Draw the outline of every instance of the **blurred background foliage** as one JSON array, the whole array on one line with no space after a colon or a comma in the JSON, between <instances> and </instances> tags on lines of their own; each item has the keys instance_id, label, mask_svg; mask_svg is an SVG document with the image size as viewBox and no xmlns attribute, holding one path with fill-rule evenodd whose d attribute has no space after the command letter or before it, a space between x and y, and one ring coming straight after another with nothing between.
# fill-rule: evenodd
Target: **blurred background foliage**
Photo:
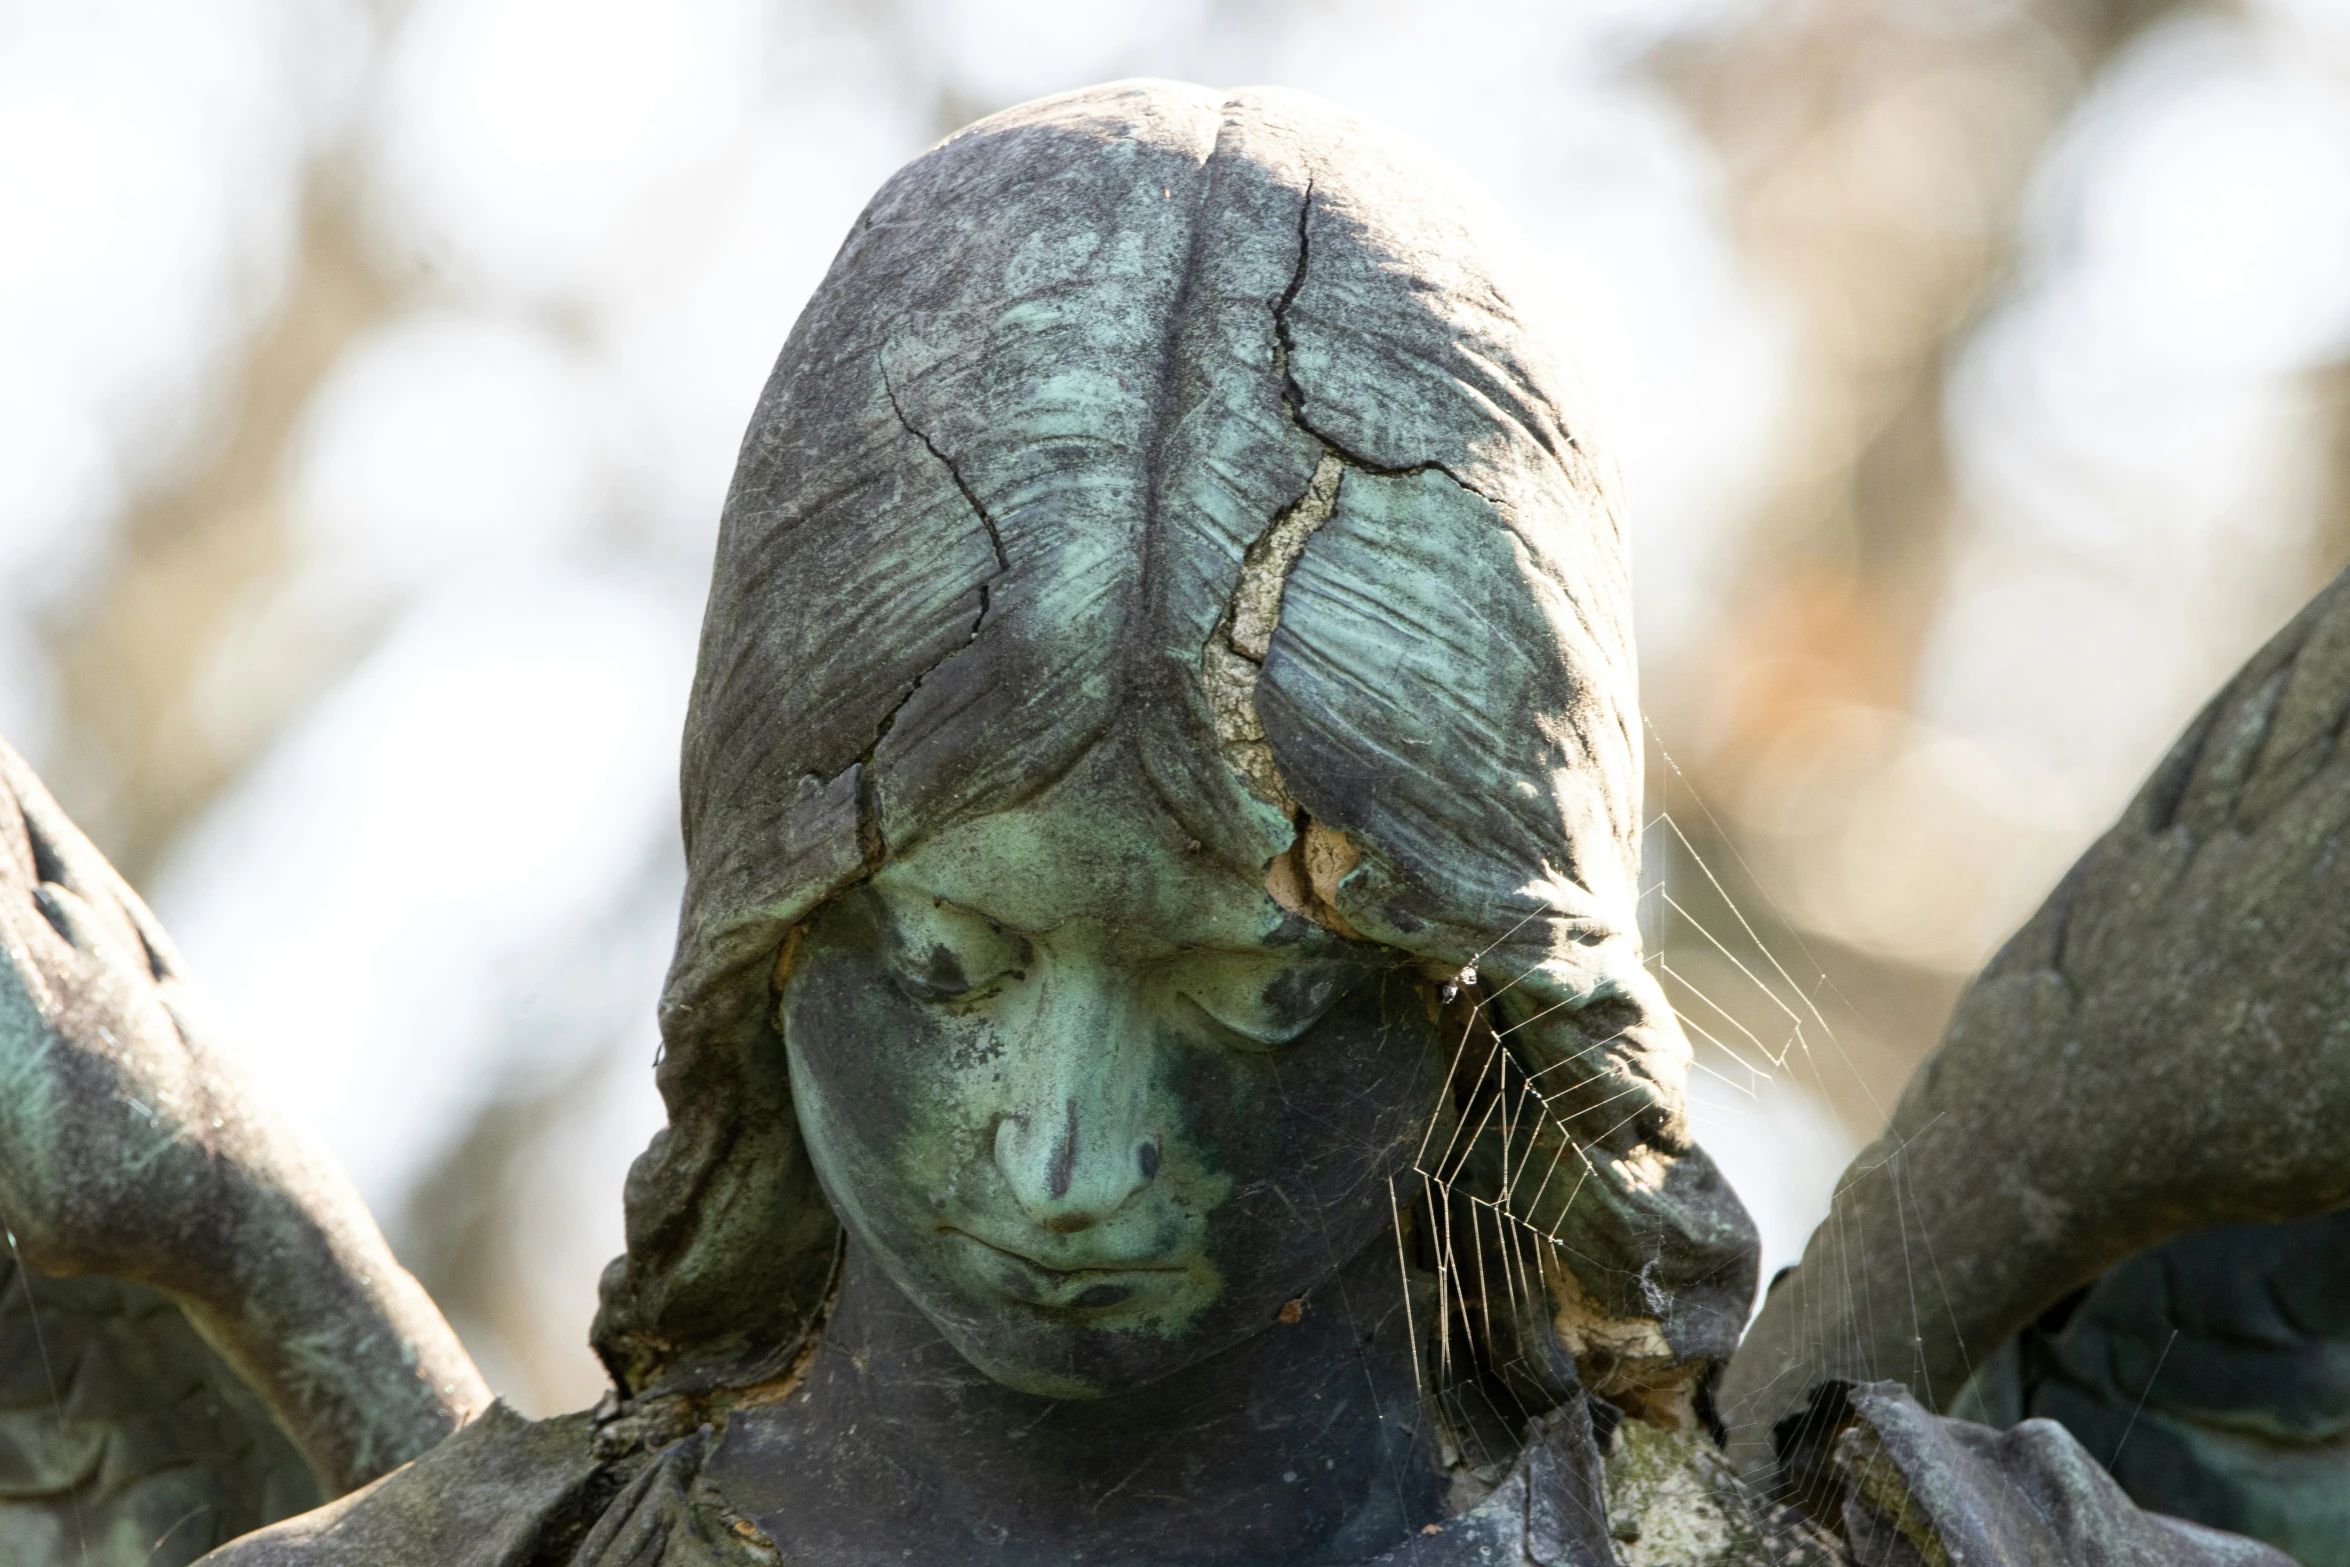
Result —
<instances>
[{"instance_id":1,"label":"blurred background foliage","mask_svg":"<svg viewBox=\"0 0 2350 1567\"><path fill-rule=\"evenodd\" d=\"M927 0L0 0L0 726L167 919L289 1112L343 1159L499 1389L532 1413L584 1405L602 1386L583 1339L627 1164L657 1126L652 1009L679 892L673 760L715 519L744 417L791 320L871 189L937 136L1019 99L1126 74L1300 86L1428 140L1494 193L1534 238L1602 397L1632 496L1651 755L1650 940L1699 1042L1699 1126L1763 1222L1770 1266L1789 1260L1975 968L2110 816L2198 702L2350 552L2350 4L2335 0Z\"/></svg>"}]
</instances>

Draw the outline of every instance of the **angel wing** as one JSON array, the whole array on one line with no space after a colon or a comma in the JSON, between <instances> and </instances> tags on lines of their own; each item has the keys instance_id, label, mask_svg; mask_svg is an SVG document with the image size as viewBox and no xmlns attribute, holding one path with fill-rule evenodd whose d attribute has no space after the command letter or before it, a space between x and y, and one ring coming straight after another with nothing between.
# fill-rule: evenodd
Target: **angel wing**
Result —
<instances>
[{"instance_id":1,"label":"angel wing","mask_svg":"<svg viewBox=\"0 0 2350 1567\"><path fill-rule=\"evenodd\" d=\"M428 1448L490 1403L486 1387L437 1309L395 1260L347 1178L253 1095L154 917L73 826L12 749L0 742L0 1225L0 1560L26 1567L139 1567L190 1562L216 1545L371 1481Z\"/></svg>"},{"instance_id":2,"label":"angel wing","mask_svg":"<svg viewBox=\"0 0 2350 1567\"><path fill-rule=\"evenodd\" d=\"M195 1332L177 1307L152 1289L105 1278L51 1279L8 1262L0 1273L0 1555L10 1562L181 1567L231 1538L324 1501L319 1484L262 1402Z\"/></svg>"},{"instance_id":3,"label":"angel wing","mask_svg":"<svg viewBox=\"0 0 2350 1567\"><path fill-rule=\"evenodd\" d=\"M2350 1027L2350 624L2350 572L2345 572L2261 649L2197 717L2125 811L1978 978L1896 1108L1886 1134L1850 1166L1799 1267L1781 1276L1728 1370L1720 1395L1736 1458L1750 1477L1774 1472L1773 1429L1828 1378L1898 1381L1929 1407L1951 1407L1977 1368L2036 1319L2100 1279L2078 1336L2112 1346L2122 1317L2170 1308L2148 1294L2164 1265L2119 1266L2168 1242L2176 1256L2271 1246L2265 1239L2179 1240L2213 1225L2285 1225L2350 1204ZM2341 1230L2324 1224L2296 1233L2300 1271L2340 1267ZM2178 1320L2182 1335L2259 1336L2250 1316L2239 1322ZM2317 1359L2332 1358L2344 1325L2331 1319L2305 1334ZM1977 1386L1969 1407L1981 1414L1994 1377ZM2339 1486L2340 1457L2321 1483Z\"/></svg>"},{"instance_id":4,"label":"angel wing","mask_svg":"<svg viewBox=\"0 0 2350 1567\"><path fill-rule=\"evenodd\" d=\"M1953 1411L2003 1429L2032 1418L2053 1418L2075 1434L2140 1505L2261 1538L2287 1550L2306 1567L2350 1567L2350 1210L2292 1222L2200 1230L2130 1259L2041 1315L1980 1366Z\"/></svg>"}]
</instances>

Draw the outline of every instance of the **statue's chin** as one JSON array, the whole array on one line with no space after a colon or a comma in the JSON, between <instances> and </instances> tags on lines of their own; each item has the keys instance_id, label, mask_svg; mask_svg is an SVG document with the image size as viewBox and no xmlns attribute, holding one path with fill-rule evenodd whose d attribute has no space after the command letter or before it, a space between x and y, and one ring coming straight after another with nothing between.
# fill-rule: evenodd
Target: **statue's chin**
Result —
<instances>
[{"instance_id":1,"label":"statue's chin","mask_svg":"<svg viewBox=\"0 0 2350 1567\"><path fill-rule=\"evenodd\" d=\"M966 1343L949 1336L952 1346L989 1379L1019 1392L1045 1398L1096 1401L1136 1392L1196 1364L1225 1345L1200 1343L1156 1343L1138 1353L1130 1336L1106 1334L1100 1330L1064 1330L1066 1355L1048 1362L1036 1351L1047 1348L1033 1336L1013 1347L997 1342ZM1105 1339L1126 1339L1126 1343L1103 1343Z\"/></svg>"},{"instance_id":2,"label":"statue's chin","mask_svg":"<svg viewBox=\"0 0 2350 1567\"><path fill-rule=\"evenodd\" d=\"M978 1300L957 1290L953 1302L939 1302L908 1292L952 1348L989 1379L1022 1393L1057 1399L1100 1400L1136 1391L1182 1371L1223 1350L1245 1334L1208 1334L1172 1329L1165 1316L1140 1311L1127 1320L1089 1320L1078 1314L1044 1309L1000 1295ZM1201 1306L1176 1315L1178 1321L1198 1316ZM1114 1319L1128 1314L1104 1313Z\"/></svg>"}]
</instances>

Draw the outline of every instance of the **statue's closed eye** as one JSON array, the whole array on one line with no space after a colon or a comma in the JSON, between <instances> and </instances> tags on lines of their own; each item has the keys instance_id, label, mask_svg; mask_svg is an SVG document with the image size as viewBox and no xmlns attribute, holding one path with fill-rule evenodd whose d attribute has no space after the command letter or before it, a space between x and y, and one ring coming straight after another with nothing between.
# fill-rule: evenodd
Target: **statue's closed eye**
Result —
<instances>
[{"instance_id":1,"label":"statue's closed eye","mask_svg":"<svg viewBox=\"0 0 2350 1567\"><path fill-rule=\"evenodd\" d=\"M933 1002L946 1002L968 998L973 987L955 953L944 944L934 944L929 953L918 965L898 965L900 987L916 999Z\"/></svg>"},{"instance_id":2,"label":"statue's closed eye","mask_svg":"<svg viewBox=\"0 0 2350 1567\"><path fill-rule=\"evenodd\" d=\"M889 922L886 946L890 969L901 991L916 1000L942 1005L975 1000L991 992L1000 980L1021 978L1031 955L1026 941L982 918L942 903L923 910L901 911Z\"/></svg>"},{"instance_id":3,"label":"statue's closed eye","mask_svg":"<svg viewBox=\"0 0 2350 1567\"><path fill-rule=\"evenodd\" d=\"M1125 994L1168 1021L1190 1020L1221 1044L1245 1051L1286 1045L1305 1034L1375 966L1334 940L1322 947L1202 948L1111 958L1084 939L1037 938L1044 950L1016 931L941 898L896 896L882 905L883 951L890 980L902 995L928 1005L953 1008L984 1003L1043 969L1073 964L1079 990L1098 983Z\"/></svg>"},{"instance_id":4,"label":"statue's closed eye","mask_svg":"<svg viewBox=\"0 0 2350 1567\"><path fill-rule=\"evenodd\" d=\"M1224 1030L1265 1048L1290 1043L1311 1028L1364 976L1364 966L1355 960L1302 958L1291 952L1193 954L1180 962L1174 979L1179 993Z\"/></svg>"}]
</instances>

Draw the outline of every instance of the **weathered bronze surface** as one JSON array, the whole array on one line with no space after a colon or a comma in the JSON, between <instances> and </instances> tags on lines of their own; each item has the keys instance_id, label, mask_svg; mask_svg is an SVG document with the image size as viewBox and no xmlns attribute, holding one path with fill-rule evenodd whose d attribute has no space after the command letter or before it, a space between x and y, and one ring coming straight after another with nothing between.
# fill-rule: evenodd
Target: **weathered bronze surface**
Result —
<instances>
[{"instance_id":1,"label":"weathered bronze surface","mask_svg":"<svg viewBox=\"0 0 2350 1567\"><path fill-rule=\"evenodd\" d=\"M2337 579L2250 661L2192 724L2122 816L1974 982L1939 1049L1905 1090L1884 1136L1855 1162L1798 1270L1775 1287L1731 1368L1723 1393L1736 1455L1750 1470L1769 1463L1767 1432L1819 1375L1896 1379L1930 1404L1949 1404L1979 1361L2046 1309L2124 1259L2183 1233L2219 1223L2300 1219L2350 1202L2350 963L2350 856L2342 839L2350 817L2350 575Z\"/></svg>"},{"instance_id":2,"label":"weathered bronze surface","mask_svg":"<svg viewBox=\"0 0 2350 1567\"><path fill-rule=\"evenodd\" d=\"M24 1331L10 1334L12 1405L27 1407L35 1376L56 1381L49 1407L65 1431L86 1396L96 1405L86 1432L59 1440L107 1445L102 1429L128 1408L151 1416L194 1386L239 1380L260 1396L203 1412L220 1430L178 1429L153 1437L154 1457L216 1465L248 1526L304 1493L277 1455L289 1438L329 1496L378 1477L428 1447L490 1401L480 1378L433 1304L392 1257L371 1217L338 1168L269 1114L221 1050L177 954L146 908L65 817L12 750L0 743L0 1142L0 1198L11 1262L47 1275L116 1282L70 1290L12 1279ZM69 1488L54 1453L36 1455L12 1499L54 1502ZM152 1400L107 1393L98 1385L126 1362L156 1366ZM118 1476L92 1457L108 1509L144 1474L141 1459L122 1459ZM57 1358L37 1336L42 1303L60 1322ZM156 1294L176 1305L184 1324L151 1309ZM40 1366L22 1362L29 1339Z\"/></svg>"},{"instance_id":3,"label":"weathered bronze surface","mask_svg":"<svg viewBox=\"0 0 2350 1567\"><path fill-rule=\"evenodd\" d=\"M754 415L724 517L683 752L687 901L661 1011L667 1128L637 1162L594 1336L615 1385L596 1410L532 1424L497 1406L341 1181L237 1088L159 931L11 757L1 816L0 1194L30 1266L151 1288L155 1378L256 1388L191 1486L212 1530L164 1551L140 1542L155 1498L92 1482L84 1448L127 1424L95 1402L83 1427L0 1426L49 1493L0 1491L0 1545L66 1562L56 1496L122 1503L92 1561L180 1560L307 1500L283 1477L297 1448L331 1502L218 1549L226 1566L627 1564L1656 1564L2014 1559L2278 1562L2256 1544L2150 1522L2052 1425L2007 1434L1940 1418L1773 1324L1719 1384L1756 1285L1752 1226L1685 1126L1686 1042L1643 964L1636 920L1641 754L1621 522L1612 474L1507 237L1445 171L1303 96L1130 82L1023 106L950 137L878 193L792 334ZM2331 697L2259 673L2262 733L2304 734L2292 783L2171 789L2165 823L2328 798ZM2091 1273L2178 1216L2133 1175L2064 1230ZM2268 1212L2324 1162L2284 1147L2209 1211ZM1961 1249L1953 1308L1993 1326L2033 1292ZM1744 1485L1717 1445L1797 1410ZM2132 939L2180 941L2202 916L2171 901ZM2176 1035L2178 1081L2236 1071ZM1980 1179L1947 1202L1995 1214L2005 1187Z\"/></svg>"},{"instance_id":4,"label":"weathered bronze surface","mask_svg":"<svg viewBox=\"0 0 2350 1567\"><path fill-rule=\"evenodd\" d=\"M2190 1233L2132 1258L2047 1310L1978 1367L1950 1412L2002 1428L2037 1417L2062 1422L2143 1506L2276 1543L2308 1567L2350 1567L2350 1210L2293 1222L2220 1226Z\"/></svg>"}]
</instances>

